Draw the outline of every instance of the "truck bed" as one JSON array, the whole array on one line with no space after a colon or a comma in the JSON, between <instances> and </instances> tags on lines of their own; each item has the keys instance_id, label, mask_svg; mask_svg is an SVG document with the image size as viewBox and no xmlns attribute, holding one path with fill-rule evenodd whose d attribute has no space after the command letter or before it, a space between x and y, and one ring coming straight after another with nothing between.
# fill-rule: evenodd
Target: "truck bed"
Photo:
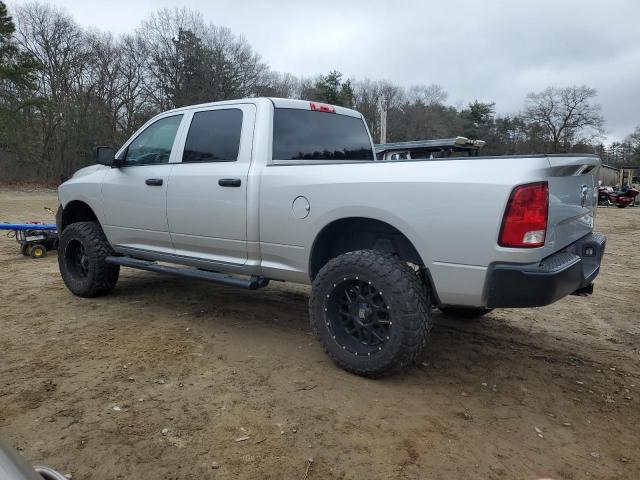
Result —
<instances>
[{"instance_id":1,"label":"truck bed","mask_svg":"<svg viewBox=\"0 0 640 480\"><path fill-rule=\"evenodd\" d=\"M592 232L597 201L595 173L601 161L594 155L531 155L527 156L492 156L442 159L358 162L280 162L267 167L262 171L261 190L261 216L260 235L263 268L267 274L286 271L291 280L302 281L306 275L309 247L320 229L332 220L352 216L374 218L386 222L405 234L415 246L433 278L442 301L447 304L482 305L486 303L484 284L488 268L494 262L528 264L539 262ZM515 185L544 181L549 183L549 218L546 244L539 249L501 248L497 243L505 206ZM314 214L308 229L300 229L283 210L288 203L284 200L293 197L305 193Z\"/></svg>"}]
</instances>

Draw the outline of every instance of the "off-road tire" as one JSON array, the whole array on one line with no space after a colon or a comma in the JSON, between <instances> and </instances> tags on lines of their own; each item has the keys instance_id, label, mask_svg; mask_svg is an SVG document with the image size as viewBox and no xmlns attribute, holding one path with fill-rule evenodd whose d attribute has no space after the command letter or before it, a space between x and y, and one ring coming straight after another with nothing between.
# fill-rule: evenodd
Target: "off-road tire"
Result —
<instances>
[{"instance_id":1,"label":"off-road tire","mask_svg":"<svg viewBox=\"0 0 640 480\"><path fill-rule=\"evenodd\" d=\"M61 275L68 289L74 294L81 297L94 297L109 294L116 285L119 275L119 265L108 264L104 261L106 257L114 253L100 226L97 222L78 222L70 225L65 228L60 238L58 248L58 262ZM80 244L84 250L86 261L84 265L86 271L83 276L74 264L72 256L74 250L78 249Z\"/></svg>"},{"instance_id":2,"label":"off-road tire","mask_svg":"<svg viewBox=\"0 0 640 480\"><path fill-rule=\"evenodd\" d=\"M486 308L476 308L454 307L441 307L440 310L444 316L451 318L455 318L468 320L473 319L477 319L491 312L494 309Z\"/></svg>"},{"instance_id":3,"label":"off-road tire","mask_svg":"<svg viewBox=\"0 0 640 480\"><path fill-rule=\"evenodd\" d=\"M313 283L309 306L311 326L316 337L321 343L329 357L340 367L355 374L370 377L389 375L409 367L426 345L432 322L430 291L413 269L394 255L386 252L371 250L360 250L341 255L331 260L320 270ZM331 314L327 311L329 299L337 284L349 278L355 278L370 283L383 294L384 301L388 307L390 324L386 342L373 353L357 354L349 351L338 343L332 331Z\"/></svg>"}]
</instances>

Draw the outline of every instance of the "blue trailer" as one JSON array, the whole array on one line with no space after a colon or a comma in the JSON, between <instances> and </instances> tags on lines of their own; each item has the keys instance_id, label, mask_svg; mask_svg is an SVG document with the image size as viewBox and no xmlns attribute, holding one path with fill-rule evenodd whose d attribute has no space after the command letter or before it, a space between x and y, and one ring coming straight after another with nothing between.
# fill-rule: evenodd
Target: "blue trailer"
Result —
<instances>
[{"instance_id":1,"label":"blue trailer","mask_svg":"<svg viewBox=\"0 0 640 480\"><path fill-rule=\"evenodd\" d=\"M47 224L39 222L23 223L0 223L0 230L8 231L7 236L11 238L15 238L20 245L21 253L26 256L30 256L35 259L45 257L48 250L56 250L58 243L58 237L57 226L54 224Z\"/></svg>"}]
</instances>

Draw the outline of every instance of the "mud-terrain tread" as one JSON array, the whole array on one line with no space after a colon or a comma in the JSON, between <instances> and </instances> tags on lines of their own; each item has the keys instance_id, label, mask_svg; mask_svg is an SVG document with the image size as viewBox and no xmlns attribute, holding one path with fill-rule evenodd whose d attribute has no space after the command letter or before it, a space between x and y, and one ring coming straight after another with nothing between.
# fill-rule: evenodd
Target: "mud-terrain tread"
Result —
<instances>
[{"instance_id":1,"label":"mud-terrain tread","mask_svg":"<svg viewBox=\"0 0 640 480\"><path fill-rule=\"evenodd\" d=\"M59 244L58 261L63 280L71 292L79 297L90 298L108 294L115 288L119 275L120 265L109 264L104 261L106 257L114 253L100 225L96 222L78 222L67 226L61 236ZM79 285L70 285L65 275L70 275L66 270L64 259L66 244L70 237L79 237L86 242L85 248L95 269L91 283L78 289ZM87 246L92 247L87 250Z\"/></svg>"},{"instance_id":2,"label":"mud-terrain tread","mask_svg":"<svg viewBox=\"0 0 640 480\"><path fill-rule=\"evenodd\" d=\"M406 369L415 362L416 358L426 345L432 325L431 304L429 288L422 282L414 270L396 256L387 252L372 250L360 250L341 255L329 261L320 271L314 280L309 305L311 325L314 334L321 343L328 356L340 367L355 374L374 378L389 375ZM368 273L392 285L390 295L385 295L385 300L394 304L394 312L393 319L395 328L402 328L401 346L387 363L380 365L371 364L367 366L357 365L337 357L321 336L320 329L326 329L323 304L325 295L321 288L325 282L331 282L337 271L344 268L353 269L353 273Z\"/></svg>"}]
</instances>

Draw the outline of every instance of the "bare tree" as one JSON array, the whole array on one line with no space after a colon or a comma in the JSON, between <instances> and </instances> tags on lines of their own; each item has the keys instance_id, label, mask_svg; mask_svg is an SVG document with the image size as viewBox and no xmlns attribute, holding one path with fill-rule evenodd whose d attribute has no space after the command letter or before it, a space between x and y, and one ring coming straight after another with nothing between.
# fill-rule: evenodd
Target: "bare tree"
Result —
<instances>
[{"instance_id":1,"label":"bare tree","mask_svg":"<svg viewBox=\"0 0 640 480\"><path fill-rule=\"evenodd\" d=\"M204 21L199 13L183 8L167 9L165 8L151 14L144 20L136 31L137 37L141 39L144 50L146 77L145 86L147 95L157 106L159 110L166 110L176 106L172 98L172 92L181 91L183 74L181 70L181 59L176 42L179 38L181 32L190 32L199 38L204 34L205 28Z\"/></svg>"},{"instance_id":2,"label":"bare tree","mask_svg":"<svg viewBox=\"0 0 640 480\"><path fill-rule=\"evenodd\" d=\"M625 138L624 143L628 145L628 149L629 153L628 158L625 163L630 164L636 165L640 166L640 125L635 128L633 133L630 134Z\"/></svg>"},{"instance_id":3,"label":"bare tree","mask_svg":"<svg viewBox=\"0 0 640 480\"><path fill-rule=\"evenodd\" d=\"M435 84L431 84L429 85L414 85L409 88L407 92L407 99L412 103L421 103L424 105L444 104L448 96L447 92L439 85Z\"/></svg>"},{"instance_id":4,"label":"bare tree","mask_svg":"<svg viewBox=\"0 0 640 480\"><path fill-rule=\"evenodd\" d=\"M209 88L213 100L219 100L255 96L259 88L266 81L269 71L267 64L263 62L259 54L254 51L243 36L236 36L232 31L225 27L217 27L210 24L203 39L204 45L212 54L212 61L209 67L211 74Z\"/></svg>"},{"instance_id":5,"label":"bare tree","mask_svg":"<svg viewBox=\"0 0 640 480\"><path fill-rule=\"evenodd\" d=\"M367 122L373 138L377 141L380 137L380 118L379 111L380 95L381 95L379 82L373 81L367 78L366 79L354 82L354 108L363 114Z\"/></svg>"},{"instance_id":6,"label":"bare tree","mask_svg":"<svg viewBox=\"0 0 640 480\"><path fill-rule=\"evenodd\" d=\"M120 44L111 34L85 31L63 10L40 3L26 3L17 9L17 40L21 47L37 59L41 67L39 71L37 94L43 100L37 107L31 109L28 129L34 133L29 154L22 153L24 163L35 162L38 166L38 174L41 179L56 180L69 175L79 167L91 162L91 150L94 145L102 143L112 143L120 137L119 112L121 108L122 82L122 57Z\"/></svg>"},{"instance_id":7,"label":"bare tree","mask_svg":"<svg viewBox=\"0 0 640 480\"><path fill-rule=\"evenodd\" d=\"M74 123L80 118L77 114L82 107L78 93L84 89L89 79L87 67L91 53L82 31L70 16L63 11L45 4L33 3L25 4L17 9L17 39L22 48L35 57L42 66L38 81L38 94L48 100L41 108L33 113L34 130L40 132L40 139L37 158L40 162L41 175L51 180L71 168L70 162L75 154L72 138L78 131Z\"/></svg>"},{"instance_id":8,"label":"bare tree","mask_svg":"<svg viewBox=\"0 0 640 480\"><path fill-rule=\"evenodd\" d=\"M630 134L626 137L625 141L631 144L634 149L637 149L640 153L640 125L636 126L634 132Z\"/></svg>"},{"instance_id":9,"label":"bare tree","mask_svg":"<svg viewBox=\"0 0 640 480\"><path fill-rule=\"evenodd\" d=\"M457 108L446 104L447 94L439 84L417 85L406 88L389 81L351 78L343 82L340 71L308 78L272 71L247 41L227 28L206 23L199 12L186 9L164 9L150 15L135 32L121 36L81 28L65 10L38 2L27 2L15 8L16 32L9 24L5 36L12 52L35 59L21 94L16 86L0 80L0 107L11 108L12 117L0 130L0 147L13 158L9 169L3 160L3 172L11 171L16 179L58 180L91 161L91 148L97 144L119 145L149 118L158 112L183 105L260 95L326 101L355 108L364 114L374 139L380 139L384 118L388 141L412 140L463 135L479 137L489 142L484 151L492 154L585 151L594 148L591 143L604 129L599 105L594 103L595 90L585 86L553 87L527 96L524 113L513 116L496 116L493 103L474 102ZM624 141L600 150L607 158L640 163L640 127ZM7 69L15 66L6 60Z\"/></svg>"},{"instance_id":10,"label":"bare tree","mask_svg":"<svg viewBox=\"0 0 640 480\"><path fill-rule=\"evenodd\" d=\"M297 77L289 73L277 72L272 71L266 74L264 77L262 85L258 86L257 95L262 96L285 98L301 98L301 80Z\"/></svg>"},{"instance_id":11,"label":"bare tree","mask_svg":"<svg viewBox=\"0 0 640 480\"><path fill-rule=\"evenodd\" d=\"M143 22L137 32L142 39L148 60L146 67L148 72L148 96L163 110L189 103L220 100L253 96L269 81L269 71L268 67L242 36L237 36L227 28L205 23L199 13L184 8L180 9L164 9L152 14Z\"/></svg>"},{"instance_id":12,"label":"bare tree","mask_svg":"<svg viewBox=\"0 0 640 480\"><path fill-rule=\"evenodd\" d=\"M523 118L528 122L540 125L546 133L553 152L567 151L573 143L592 140L603 132L604 119L601 114L601 106L591 102L598 95L595 89L583 85L562 88L550 87L541 92L528 94Z\"/></svg>"},{"instance_id":13,"label":"bare tree","mask_svg":"<svg viewBox=\"0 0 640 480\"><path fill-rule=\"evenodd\" d=\"M119 85L117 97L117 117L119 137L123 140L130 135L142 124L156 112L155 106L151 100L152 95L147 85L148 77L146 52L143 38L138 34L131 34L122 36L119 46L120 61L119 66Z\"/></svg>"},{"instance_id":14,"label":"bare tree","mask_svg":"<svg viewBox=\"0 0 640 480\"><path fill-rule=\"evenodd\" d=\"M375 81L368 78L360 81L352 80L353 92L354 108L361 112L365 117L372 135L376 140L380 138L381 125L380 123L381 111L388 112L393 109L399 109L406 101L405 93L403 88L387 80Z\"/></svg>"}]
</instances>

